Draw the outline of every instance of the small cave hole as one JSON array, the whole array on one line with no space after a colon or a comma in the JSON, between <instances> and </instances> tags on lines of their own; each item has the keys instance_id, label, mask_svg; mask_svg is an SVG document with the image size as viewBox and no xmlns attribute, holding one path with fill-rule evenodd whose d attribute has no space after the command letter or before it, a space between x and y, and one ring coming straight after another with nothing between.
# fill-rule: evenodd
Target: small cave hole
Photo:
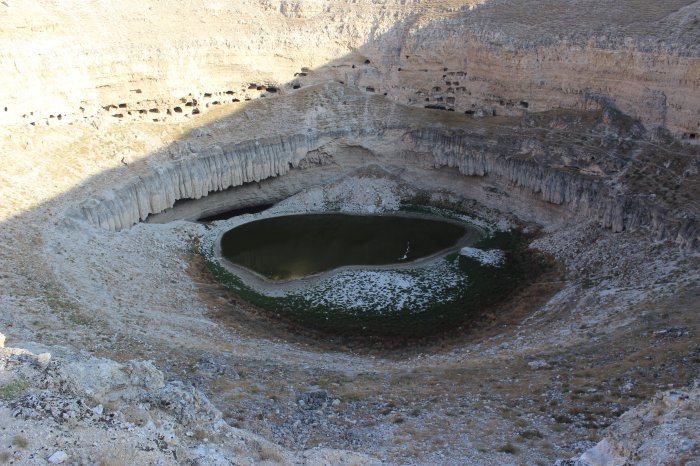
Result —
<instances>
[{"instance_id":1,"label":"small cave hole","mask_svg":"<svg viewBox=\"0 0 700 466\"><path fill-rule=\"evenodd\" d=\"M425 108L428 109L445 110L446 110L446 107L442 105L426 105Z\"/></svg>"},{"instance_id":2,"label":"small cave hole","mask_svg":"<svg viewBox=\"0 0 700 466\"><path fill-rule=\"evenodd\" d=\"M157 108L151 108L149 111L149 112L154 113L158 113L161 111Z\"/></svg>"},{"instance_id":3,"label":"small cave hole","mask_svg":"<svg viewBox=\"0 0 700 466\"><path fill-rule=\"evenodd\" d=\"M118 108L127 108L127 104L125 103L120 103L118 106Z\"/></svg>"},{"instance_id":4,"label":"small cave hole","mask_svg":"<svg viewBox=\"0 0 700 466\"><path fill-rule=\"evenodd\" d=\"M269 86L271 87L267 87L267 92L274 93L278 92L278 88L273 86Z\"/></svg>"},{"instance_id":5,"label":"small cave hole","mask_svg":"<svg viewBox=\"0 0 700 466\"><path fill-rule=\"evenodd\" d=\"M470 109L471 110L465 110L465 112L464 113L468 115L474 115L475 111Z\"/></svg>"},{"instance_id":6,"label":"small cave hole","mask_svg":"<svg viewBox=\"0 0 700 466\"><path fill-rule=\"evenodd\" d=\"M389 94L386 92L384 92L383 95L386 96Z\"/></svg>"},{"instance_id":7,"label":"small cave hole","mask_svg":"<svg viewBox=\"0 0 700 466\"><path fill-rule=\"evenodd\" d=\"M292 85L293 90L294 89L298 89L301 88L301 85L296 83Z\"/></svg>"},{"instance_id":8,"label":"small cave hole","mask_svg":"<svg viewBox=\"0 0 700 466\"><path fill-rule=\"evenodd\" d=\"M251 90L258 89L258 85L254 83L250 83L252 84L249 84L248 89Z\"/></svg>"},{"instance_id":9,"label":"small cave hole","mask_svg":"<svg viewBox=\"0 0 700 466\"><path fill-rule=\"evenodd\" d=\"M261 91L265 91L267 89L266 86L260 85L262 86L258 86L257 85L256 90Z\"/></svg>"},{"instance_id":10,"label":"small cave hole","mask_svg":"<svg viewBox=\"0 0 700 466\"><path fill-rule=\"evenodd\" d=\"M198 108L194 108L192 111L192 115L195 115L200 114L200 110Z\"/></svg>"},{"instance_id":11,"label":"small cave hole","mask_svg":"<svg viewBox=\"0 0 700 466\"><path fill-rule=\"evenodd\" d=\"M396 70L398 71L402 71L402 68L400 67Z\"/></svg>"},{"instance_id":12,"label":"small cave hole","mask_svg":"<svg viewBox=\"0 0 700 466\"><path fill-rule=\"evenodd\" d=\"M185 105L186 107L190 107L194 106L193 102L189 101L191 102L186 102Z\"/></svg>"},{"instance_id":13,"label":"small cave hole","mask_svg":"<svg viewBox=\"0 0 700 466\"><path fill-rule=\"evenodd\" d=\"M375 88L370 86L367 86L366 89L367 92L375 92Z\"/></svg>"},{"instance_id":14,"label":"small cave hole","mask_svg":"<svg viewBox=\"0 0 700 466\"><path fill-rule=\"evenodd\" d=\"M445 67L444 69L443 67L443 71L445 72L449 69Z\"/></svg>"},{"instance_id":15,"label":"small cave hole","mask_svg":"<svg viewBox=\"0 0 700 466\"><path fill-rule=\"evenodd\" d=\"M175 113L181 113L183 112L182 108L178 106L173 109Z\"/></svg>"},{"instance_id":16,"label":"small cave hole","mask_svg":"<svg viewBox=\"0 0 700 466\"><path fill-rule=\"evenodd\" d=\"M139 114L146 114L147 112L147 110L145 109L140 109L138 110Z\"/></svg>"},{"instance_id":17,"label":"small cave hole","mask_svg":"<svg viewBox=\"0 0 700 466\"><path fill-rule=\"evenodd\" d=\"M529 103L526 101L520 101L519 104L522 108L529 108Z\"/></svg>"},{"instance_id":18,"label":"small cave hole","mask_svg":"<svg viewBox=\"0 0 700 466\"><path fill-rule=\"evenodd\" d=\"M221 105L221 102L219 101L214 101L210 104L213 105Z\"/></svg>"},{"instance_id":19,"label":"small cave hole","mask_svg":"<svg viewBox=\"0 0 700 466\"><path fill-rule=\"evenodd\" d=\"M449 86L449 85L453 84L449 81L446 81L445 84Z\"/></svg>"},{"instance_id":20,"label":"small cave hole","mask_svg":"<svg viewBox=\"0 0 700 466\"><path fill-rule=\"evenodd\" d=\"M353 64L351 67L354 69L357 67Z\"/></svg>"},{"instance_id":21,"label":"small cave hole","mask_svg":"<svg viewBox=\"0 0 700 466\"><path fill-rule=\"evenodd\" d=\"M119 113L111 115L116 118L122 118L125 116L121 113Z\"/></svg>"},{"instance_id":22,"label":"small cave hole","mask_svg":"<svg viewBox=\"0 0 700 466\"><path fill-rule=\"evenodd\" d=\"M7 112L8 112L8 107L4 107L4 111Z\"/></svg>"},{"instance_id":23,"label":"small cave hole","mask_svg":"<svg viewBox=\"0 0 700 466\"><path fill-rule=\"evenodd\" d=\"M240 102L240 99L234 98L233 100L232 98L232 103L235 103Z\"/></svg>"},{"instance_id":24,"label":"small cave hole","mask_svg":"<svg viewBox=\"0 0 700 466\"><path fill-rule=\"evenodd\" d=\"M370 64L370 60L368 59L367 58L364 62L365 65Z\"/></svg>"},{"instance_id":25,"label":"small cave hole","mask_svg":"<svg viewBox=\"0 0 700 466\"><path fill-rule=\"evenodd\" d=\"M212 97L212 93L204 93L204 98L208 98Z\"/></svg>"},{"instance_id":26,"label":"small cave hole","mask_svg":"<svg viewBox=\"0 0 700 466\"><path fill-rule=\"evenodd\" d=\"M229 90L224 93L227 95L233 95L234 93L234 91L230 90Z\"/></svg>"}]
</instances>

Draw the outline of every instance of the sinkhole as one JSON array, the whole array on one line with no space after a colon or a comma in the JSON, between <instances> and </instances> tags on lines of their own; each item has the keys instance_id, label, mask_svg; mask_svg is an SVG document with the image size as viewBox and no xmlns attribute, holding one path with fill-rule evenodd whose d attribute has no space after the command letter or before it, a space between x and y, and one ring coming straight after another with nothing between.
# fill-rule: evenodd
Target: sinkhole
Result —
<instances>
[{"instance_id":1,"label":"sinkhole","mask_svg":"<svg viewBox=\"0 0 700 466\"><path fill-rule=\"evenodd\" d=\"M423 337L452 331L475 322L496 304L511 296L514 290L541 274L548 264L526 247L530 239L518 230L501 231L475 223L461 212L437 211L431 208L375 214L351 214L335 212L278 212L274 208L263 212L238 216L209 224L200 244L200 251L215 279L244 301L276 318L281 318L301 327L334 335L391 338Z\"/></svg>"}]
</instances>

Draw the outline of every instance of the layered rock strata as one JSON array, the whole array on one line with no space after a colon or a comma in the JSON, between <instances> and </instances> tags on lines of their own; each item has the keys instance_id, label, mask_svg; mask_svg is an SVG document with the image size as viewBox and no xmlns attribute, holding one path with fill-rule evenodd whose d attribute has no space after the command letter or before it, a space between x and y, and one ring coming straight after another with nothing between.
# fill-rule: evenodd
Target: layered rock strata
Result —
<instances>
[{"instance_id":1,"label":"layered rock strata","mask_svg":"<svg viewBox=\"0 0 700 466\"><path fill-rule=\"evenodd\" d=\"M379 97L367 99L341 86L329 86L309 93L328 106L339 106L338 114L321 118L317 131L235 142L221 142L200 148L177 161L158 164L109 191L83 202L75 214L107 230L120 230L172 207L177 200L199 198L234 187L268 180L264 187L237 198L236 193L213 209L201 209L199 217L249 205L278 201L294 192L338 178L368 165L379 165L416 189L441 190L476 199L490 207L507 210L528 220L550 223L575 215L597 219L606 227L618 232L628 229L648 228L656 238L669 238L686 247L697 246L699 230L695 217L681 218L670 208L645 195L631 192L614 180L633 163L633 155L645 149L641 143L631 142L631 135L643 130L612 110L565 115L555 113L536 119L497 119L487 131L465 116L453 115L433 125L423 123L435 117L436 111L406 109ZM546 209L546 204L564 208L552 216L532 212ZM601 150L589 142L597 140L607 153L607 160L595 160ZM576 137L561 136L568 131L575 131ZM432 183L439 172L440 184ZM579 137L591 140L581 145ZM514 197L522 197L522 202L513 202ZM216 123L225 131L226 123ZM197 219L191 212L186 218Z\"/></svg>"},{"instance_id":2,"label":"layered rock strata","mask_svg":"<svg viewBox=\"0 0 700 466\"><path fill-rule=\"evenodd\" d=\"M697 28L700 6L695 1L642 2L636 7L605 0L538 0L527 5L505 0L418 2L277 2L249 0L226 6L198 0L185 6L131 0L114 7L59 6L47 1L34 0L20 7L14 4L3 5L6 22L17 27L3 29L1 37L6 45L0 53L0 124L64 124L79 120L179 121L220 105L231 105L265 96L287 94L316 83L339 80L370 93L384 94L401 103L463 112L513 115L556 108L585 108L591 95L608 97L619 108L650 126L659 126L691 141L700 134L700 65ZM103 24L133 39L124 41L122 34L104 35Z\"/></svg>"}]
</instances>

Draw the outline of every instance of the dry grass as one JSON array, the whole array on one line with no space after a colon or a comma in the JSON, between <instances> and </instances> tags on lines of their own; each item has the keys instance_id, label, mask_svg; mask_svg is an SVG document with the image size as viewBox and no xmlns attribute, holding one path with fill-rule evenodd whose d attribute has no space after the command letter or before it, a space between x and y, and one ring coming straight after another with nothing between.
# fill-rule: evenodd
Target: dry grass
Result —
<instances>
[{"instance_id":1,"label":"dry grass","mask_svg":"<svg viewBox=\"0 0 700 466\"><path fill-rule=\"evenodd\" d=\"M13 445L18 448L23 449L27 448L27 447L29 443L26 437L25 437L21 435L17 435L13 437L12 441L12 445Z\"/></svg>"},{"instance_id":2,"label":"dry grass","mask_svg":"<svg viewBox=\"0 0 700 466\"><path fill-rule=\"evenodd\" d=\"M253 440L251 445L256 456L259 461L271 461L277 463L282 463L284 460L278 449L271 444L266 443L262 443L257 440Z\"/></svg>"}]
</instances>

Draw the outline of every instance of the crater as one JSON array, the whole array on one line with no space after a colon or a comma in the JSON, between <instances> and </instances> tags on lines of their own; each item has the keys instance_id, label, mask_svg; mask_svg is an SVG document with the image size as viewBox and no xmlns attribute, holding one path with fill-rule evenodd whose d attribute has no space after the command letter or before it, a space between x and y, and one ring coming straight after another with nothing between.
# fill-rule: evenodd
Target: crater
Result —
<instances>
[{"instance_id":1,"label":"crater","mask_svg":"<svg viewBox=\"0 0 700 466\"><path fill-rule=\"evenodd\" d=\"M543 273L549 266L542 257L527 249L527 238L516 229L498 231L472 216L448 209L405 203L397 210L372 212L336 212L322 208L314 212L290 211L286 204L303 205L314 196L312 192L294 196L264 212L239 216L209 224L199 249L214 279L237 297L267 314L272 322L285 320L296 328L286 337L316 331L317 344L323 346L328 336L354 342L356 349L379 344L386 348L409 349L406 345L432 335L464 333L461 329L477 325L496 303L502 303L512 297L512 293ZM377 180L356 179L324 188L326 193L344 188L349 196L363 184ZM345 203L343 208L351 208L352 204Z\"/></svg>"},{"instance_id":2,"label":"crater","mask_svg":"<svg viewBox=\"0 0 700 466\"><path fill-rule=\"evenodd\" d=\"M24 432L33 448L12 450L14 464L32 463L38 452L62 449L70 463L297 464L562 464L606 435L603 429L645 399L658 406L657 391L693 387L700 361L698 300L700 231L700 103L697 80L700 51L693 27L699 5L691 0L658 2L560 1L469 0L465 2L267 2L125 2L75 15L55 1L39 0L24 8L5 8L3 84L0 89L1 180L0 367L0 417L9 421L0 443L14 445L13 432ZM685 414L679 410L660 427L646 414L655 437L615 426L600 450L629 454L620 461L666 464L697 454L697 429L685 429ZM85 433L97 448L74 446L72 430ZM646 438L669 449L665 459L637 441ZM77 408L68 428L60 414L67 399ZM46 42L71 43L46 59ZM2 348L4 337L38 356ZM87 354L100 358L81 368L74 363ZM130 35L104 34L104 24ZM113 423L121 414L129 430Z\"/></svg>"}]
</instances>

